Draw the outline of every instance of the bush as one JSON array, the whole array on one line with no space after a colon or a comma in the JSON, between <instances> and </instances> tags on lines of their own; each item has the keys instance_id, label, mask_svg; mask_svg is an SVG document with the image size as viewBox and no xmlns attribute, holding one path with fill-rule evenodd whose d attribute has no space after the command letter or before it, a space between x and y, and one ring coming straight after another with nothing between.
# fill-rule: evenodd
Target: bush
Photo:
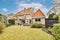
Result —
<instances>
[{"instance_id":1,"label":"bush","mask_svg":"<svg viewBox=\"0 0 60 40\"><path fill-rule=\"evenodd\" d=\"M44 26L41 24L36 23L32 24L31 28L42 28Z\"/></svg>"},{"instance_id":2,"label":"bush","mask_svg":"<svg viewBox=\"0 0 60 40\"><path fill-rule=\"evenodd\" d=\"M15 20L13 19L9 19L9 23L10 25L14 25L15 24Z\"/></svg>"},{"instance_id":3,"label":"bush","mask_svg":"<svg viewBox=\"0 0 60 40\"><path fill-rule=\"evenodd\" d=\"M60 24L54 24L52 30L52 32L54 36L56 39L56 40L60 40Z\"/></svg>"},{"instance_id":4,"label":"bush","mask_svg":"<svg viewBox=\"0 0 60 40\"><path fill-rule=\"evenodd\" d=\"M4 23L1 23L0 21L0 34L5 27Z\"/></svg>"}]
</instances>

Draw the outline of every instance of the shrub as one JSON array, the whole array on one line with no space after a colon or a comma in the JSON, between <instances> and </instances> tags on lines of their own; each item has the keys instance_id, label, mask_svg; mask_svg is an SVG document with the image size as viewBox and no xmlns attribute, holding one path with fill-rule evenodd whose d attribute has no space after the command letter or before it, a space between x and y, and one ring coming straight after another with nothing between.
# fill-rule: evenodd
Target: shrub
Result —
<instances>
[{"instance_id":1,"label":"shrub","mask_svg":"<svg viewBox=\"0 0 60 40\"><path fill-rule=\"evenodd\" d=\"M56 40L60 40L60 24L54 24L52 30L52 32L54 36L56 39Z\"/></svg>"},{"instance_id":2,"label":"shrub","mask_svg":"<svg viewBox=\"0 0 60 40\"><path fill-rule=\"evenodd\" d=\"M44 26L42 24L34 23L34 25L33 23L31 27L34 28L42 28Z\"/></svg>"},{"instance_id":3,"label":"shrub","mask_svg":"<svg viewBox=\"0 0 60 40\"><path fill-rule=\"evenodd\" d=\"M15 20L13 19L9 19L9 23L10 25L14 25L15 24Z\"/></svg>"},{"instance_id":4,"label":"shrub","mask_svg":"<svg viewBox=\"0 0 60 40\"><path fill-rule=\"evenodd\" d=\"M7 26L14 25L15 24L15 20L14 19L10 19L8 20L9 24L7 24Z\"/></svg>"},{"instance_id":5,"label":"shrub","mask_svg":"<svg viewBox=\"0 0 60 40\"><path fill-rule=\"evenodd\" d=\"M0 21L0 34L5 27L4 23L1 23Z\"/></svg>"}]
</instances>

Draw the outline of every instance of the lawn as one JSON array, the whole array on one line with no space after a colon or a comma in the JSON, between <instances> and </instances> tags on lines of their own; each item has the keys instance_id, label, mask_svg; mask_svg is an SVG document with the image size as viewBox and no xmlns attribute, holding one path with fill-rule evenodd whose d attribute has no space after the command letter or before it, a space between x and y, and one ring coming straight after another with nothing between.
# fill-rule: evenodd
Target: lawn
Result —
<instances>
[{"instance_id":1,"label":"lawn","mask_svg":"<svg viewBox=\"0 0 60 40\"><path fill-rule=\"evenodd\" d=\"M54 40L54 37L52 35L48 34L43 31L42 30L42 29L31 28L27 27L22 27L15 25L16 26L11 26L7 28L4 29L2 34L0 34L0 40Z\"/></svg>"}]
</instances>

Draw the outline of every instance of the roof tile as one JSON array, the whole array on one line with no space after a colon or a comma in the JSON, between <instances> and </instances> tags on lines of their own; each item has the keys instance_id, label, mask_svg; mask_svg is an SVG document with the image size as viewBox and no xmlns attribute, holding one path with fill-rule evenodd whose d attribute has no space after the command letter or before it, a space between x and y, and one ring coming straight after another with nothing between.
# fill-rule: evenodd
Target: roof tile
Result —
<instances>
[{"instance_id":1,"label":"roof tile","mask_svg":"<svg viewBox=\"0 0 60 40\"><path fill-rule=\"evenodd\" d=\"M45 16L39 8L36 13L34 13L33 17L36 17Z\"/></svg>"}]
</instances>

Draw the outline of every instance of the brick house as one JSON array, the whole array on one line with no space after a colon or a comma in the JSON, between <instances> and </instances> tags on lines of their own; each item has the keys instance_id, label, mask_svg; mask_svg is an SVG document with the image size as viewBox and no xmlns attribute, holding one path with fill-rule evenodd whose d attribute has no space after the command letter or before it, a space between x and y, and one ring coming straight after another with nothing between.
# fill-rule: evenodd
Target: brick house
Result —
<instances>
[{"instance_id":1,"label":"brick house","mask_svg":"<svg viewBox=\"0 0 60 40\"><path fill-rule=\"evenodd\" d=\"M18 24L18 23L23 24L27 24L28 25L36 23L44 24L45 26L45 16L39 8L34 14L34 9L32 8L28 8L26 9L25 9L16 13L15 15L14 13L14 17L16 17L15 23Z\"/></svg>"}]
</instances>

